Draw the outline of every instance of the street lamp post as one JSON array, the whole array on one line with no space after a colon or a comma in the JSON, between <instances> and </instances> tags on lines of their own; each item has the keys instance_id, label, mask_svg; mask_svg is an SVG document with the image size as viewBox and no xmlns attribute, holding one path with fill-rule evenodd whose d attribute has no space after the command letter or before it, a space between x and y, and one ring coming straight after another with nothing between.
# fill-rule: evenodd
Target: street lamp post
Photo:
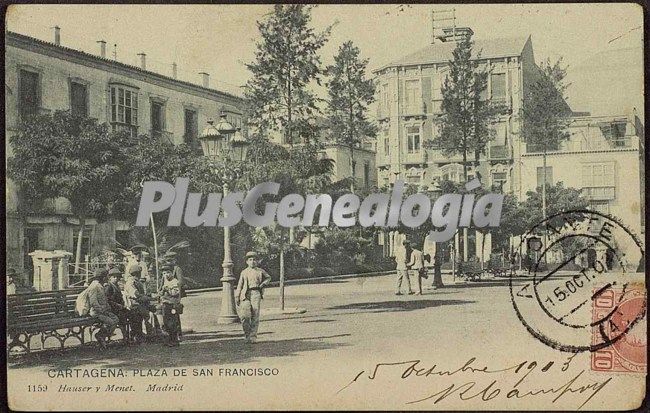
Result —
<instances>
[{"instance_id":1,"label":"street lamp post","mask_svg":"<svg viewBox=\"0 0 650 413\"><path fill-rule=\"evenodd\" d=\"M233 162L240 163L245 160L248 143L241 133L240 129L233 126L226 118L226 114L222 110L219 121L215 126L212 120L208 121L208 125L200 137L202 148L205 156L214 161L221 162L223 166L222 177L224 198L229 194L229 182L237 178L237 169L229 169ZM231 255L230 234L230 226L224 226L224 256L222 266L223 270L221 279L222 291L221 310L217 320L217 324L228 324L240 322L235 309L234 288L235 278L233 274L233 263ZM214 172L219 173L216 167Z\"/></svg>"}]
</instances>

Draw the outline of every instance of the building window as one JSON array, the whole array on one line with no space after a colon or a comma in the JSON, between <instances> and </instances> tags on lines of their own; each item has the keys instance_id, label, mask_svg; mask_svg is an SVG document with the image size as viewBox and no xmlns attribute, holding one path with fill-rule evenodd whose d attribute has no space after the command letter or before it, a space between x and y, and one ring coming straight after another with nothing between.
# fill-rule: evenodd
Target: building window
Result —
<instances>
[{"instance_id":1,"label":"building window","mask_svg":"<svg viewBox=\"0 0 650 413\"><path fill-rule=\"evenodd\" d=\"M390 153L390 141L388 136L387 135L384 139L384 152L387 157Z\"/></svg>"},{"instance_id":2,"label":"building window","mask_svg":"<svg viewBox=\"0 0 650 413\"><path fill-rule=\"evenodd\" d=\"M390 113L389 92L389 86L387 83L383 85L381 93L381 98L382 114L387 117Z\"/></svg>"},{"instance_id":3,"label":"building window","mask_svg":"<svg viewBox=\"0 0 650 413\"><path fill-rule=\"evenodd\" d=\"M40 76L38 73L26 70L20 70L19 75L19 109L21 117L24 121L29 116L38 114L40 106Z\"/></svg>"},{"instance_id":4,"label":"building window","mask_svg":"<svg viewBox=\"0 0 650 413\"><path fill-rule=\"evenodd\" d=\"M407 154L413 154L420 153L421 147L421 140L420 127L417 126L413 127L407 127Z\"/></svg>"},{"instance_id":5,"label":"building window","mask_svg":"<svg viewBox=\"0 0 650 413\"><path fill-rule=\"evenodd\" d=\"M590 210L606 214L609 214L610 210L609 209L609 201L605 200L606 201L590 201L589 206Z\"/></svg>"},{"instance_id":6,"label":"building window","mask_svg":"<svg viewBox=\"0 0 650 413\"><path fill-rule=\"evenodd\" d=\"M351 175L354 179L356 176L356 161L352 161L351 164Z\"/></svg>"},{"instance_id":7,"label":"building window","mask_svg":"<svg viewBox=\"0 0 650 413\"><path fill-rule=\"evenodd\" d=\"M546 185L548 186L552 186L553 184L553 178L552 167L547 165L546 170L546 175L545 173L546 181ZM544 168L542 167L537 167L537 187L541 187L544 180Z\"/></svg>"},{"instance_id":8,"label":"building window","mask_svg":"<svg viewBox=\"0 0 650 413\"><path fill-rule=\"evenodd\" d=\"M507 172L493 172L492 175L492 185L500 188L504 188L503 187L507 180Z\"/></svg>"},{"instance_id":9,"label":"building window","mask_svg":"<svg viewBox=\"0 0 650 413\"><path fill-rule=\"evenodd\" d=\"M420 85L418 80L407 80L405 83L405 106L406 110L410 113L416 113L421 111L421 92Z\"/></svg>"},{"instance_id":10,"label":"building window","mask_svg":"<svg viewBox=\"0 0 650 413\"><path fill-rule=\"evenodd\" d=\"M156 101L152 101L150 106L151 110L151 129L153 137L161 138L165 130L165 111L164 113L165 105L161 102Z\"/></svg>"},{"instance_id":11,"label":"building window","mask_svg":"<svg viewBox=\"0 0 650 413\"><path fill-rule=\"evenodd\" d=\"M364 163L364 185L366 188L369 187L370 183L370 166L368 162Z\"/></svg>"},{"instance_id":12,"label":"building window","mask_svg":"<svg viewBox=\"0 0 650 413\"><path fill-rule=\"evenodd\" d=\"M505 101L506 97L506 84L505 73L492 73L491 76L491 99L497 101Z\"/></svg>"},{"instance_id":13,"label":"building window","mask_svg":"<svg viewBox=\"0 0 650 413\"><path fill-rule=\"evenodd\" d=\"M198 146L198 128L197 111L189 109L184 109L184 142L191 146Z\"/></svg>"},{"instance_id":14,"label":"building window","mask_svg":"<svg viewBox=\"0 0 650 413\"><path fill-rule=\"evenodd\" d=\"M458 183L462 181L464 174L462 165L458 164L448 164L441 167L441 176L442 180L447 180Z\"/></svg>"},{"instance_id":15,"label":"building window","mask_svg":"<svg viewBox=\"0 0 650 413\"><path fill-rule=\"evenodd\" d=\"M75 81L70 81L70 107L71 113L80 116L88 116L88 91L86 85Z\"/></svg>"},{"instance_id":16,"label":"building window","mask_svg":"<svg viewBox=\"0 0 650 413\"><path fill-rule=\"evenodd\" d=\"M137 135L138 119L138 95L137 91L121 86L111 85L110 89L111 121L113 130L127 129L133 135Z\"/></svg>"},{"instance_id":17,"label":"building window","mask_svg":"<svg viewBox=\"0 0 650 413\"><path fill-rule=\"evenodd\" d=\"M591 163L582 165L582 179L583 193L589 200L610 200L615 199L615 166L613 162L605 163Z\"/></svg>"}]
</instances>

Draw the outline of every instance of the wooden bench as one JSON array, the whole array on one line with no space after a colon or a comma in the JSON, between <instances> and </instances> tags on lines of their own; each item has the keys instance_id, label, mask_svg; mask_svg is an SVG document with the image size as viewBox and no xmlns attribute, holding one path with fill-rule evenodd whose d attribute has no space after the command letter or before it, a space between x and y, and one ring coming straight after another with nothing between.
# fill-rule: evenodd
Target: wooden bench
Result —
<instances>
[{"instance_id":1,"label":"wooden bench","mask_svg":"<svg viewBox=\"0 0 650 413\"><path fill-rule=\"evenodd\" d=\"M79 316L75 310L77 296L83 291L83 287L63 290L9 295L7 299L7 333L10 338L8 342L8 350L18 347L24 349L27 353L31 352L31 339L35 336L41 335L41 349L45 349L45 343L47 339L52 338L57 339L62 350L65 346L65 342L70 338L76 338L81 344L85 344L86 330L90 331L91 341L93 331L99 327L99 322L96 318L89 316Z\"/></svg>"}]
</instances>

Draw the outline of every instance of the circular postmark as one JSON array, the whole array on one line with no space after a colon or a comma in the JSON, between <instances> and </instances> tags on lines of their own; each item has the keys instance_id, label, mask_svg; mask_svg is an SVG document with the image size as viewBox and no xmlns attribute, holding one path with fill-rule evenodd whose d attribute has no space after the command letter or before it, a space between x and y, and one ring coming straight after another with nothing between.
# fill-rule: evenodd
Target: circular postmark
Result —
<instances>
[{"instance_id":1,"label":"circular postmark","mask_svg":"<svg viewBox=\"0 0 650 413\"><path fill-rule=\"evenodd\" d=\"M644 253L640 240L616 218L595 211L583 210L573 210L551 216L536 225L522 236L519 251L526 247L526 254L529 259L529 276L522 280L511 274L509 281L511 299L517 316L529 333L548 346L563 351L571 352L594 351L613 345L625 337L645 315L647 304L645 290L642 286L642 301L633 306L626 304L634 286L644 285L643 265ZM605 314L594 312L594 306L602 295L613 290L618 291L611 310Z\"/></svg>"}]
</instances>

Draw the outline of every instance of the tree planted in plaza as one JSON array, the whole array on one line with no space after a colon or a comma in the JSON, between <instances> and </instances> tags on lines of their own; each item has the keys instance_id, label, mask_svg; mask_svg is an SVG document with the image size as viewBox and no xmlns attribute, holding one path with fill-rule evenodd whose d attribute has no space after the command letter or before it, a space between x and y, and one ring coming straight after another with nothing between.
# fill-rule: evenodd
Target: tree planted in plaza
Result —
<instances>
[{"instance_id":1,"label":"tree planted in plaza","mask_svg":"<svg viewBox=\"0 0 650 413\"><path fill-rule=\"evenodd\" d=\"M523 104L521 110L522 126L521 131L523 139L527 145L527 152L542 152L543 161L542 166L541 201L542 218L547 218L547 152L559 149L561 143L569 138L568 126L572 112L565 100L565 92L569 85L565 83L566 69L562 64L562 58L559 58L555 63L551 63L550 59L542 63L537 73L537 79L525 89ZM547 235L545 231L544 236L544 245L547 245Z\"/></svg>"},{"instance_id":2,"label":"tree planted in plaza","mask_svg":"<svg viewBox=\"0 0 650 413\"><path fill-rule=\"evenodd\" d=\"M565 100L565 92L569 85L565 83L566 69L562 63L562 57L553 64L549 59L541 64L536 74L537 79L525 88L523 104L521 110L522 126L521 131L523 139L527 145L527 152L543 152L541 208L543 217L547 216L546 208L547 204L546 194L547 188L547 152L558 150L562 142L570 138L568 127L572 112Z\"/></svg>"},{"instance_id":3,"label":"tree planted in plaza","mask_svg":"<svg viewBox=\"0 0 650 413\"><path fill-rule=\"evenodd\" d=\"M328 124L330 139L350 149L350 165L354 168L354 148L360 147L363 138L374 138L376 134L376 126L369 121L366 116L368 106L374 101L375 87L374 80L366 78L366 68L369 60L360 58L360 50L350 40L341 45L332 65L328 66L326 73L329 77L327 84L329 96L327 108ZM354 178L350 190L354 193ZM352 179L354 176L354 170L352 170Z\"/></svg>"},{"instance_id":4,"label":"tree planted in plaza","mask_svg":"<svg viewBox=\"0 0 650 413\"><path fill-rule=\"evenodd\" d=\"M317 32L310 27L312 6L298 4L274 5L274 11L264 20L257 23L261 39L256 44L255 61L246 65L252 75L245 88L245 95L250 124L259 132L265 135L275 132L282 133L284 143L291 145L303 141L310 141L315 134L314 116L319 113L316 96L309 88L313 81L319 84L322 71L319 51L326 42L330 32L331 27L326 28L323 32Z\"/></svg>"},{"instance_id":5,"label":"tree planted in plaza","mask_svg":"<svg viewBox=\"0 0 650 413\"><path fill-rule=\"evenodd\" d=\"M105 219L112 215L121 193L127 182L128 160L124 153L125 148L134 146L134 141L127 132L111 132L107 124L99 124L95 119L74 115L67 111L58 111L52 114L34 115L22 122L16 134L10 137L14 155L8 160L8 175L19 186L22 199L21 208L25 213L41 211L46 199L66 198L69 203L70 212L78 218L79 228L76 239L75 273L79 272L81 256L81 246L87 218Z\"/></svg>"},{"instance_id":6,"label":"tree planted in plaza","mask_svg":"<svg viewBox=\"0 0 650 413\"><path fill-rule=\"evenodd\" d=\"M442 86L442 115L439 121L440 137L437 142L445 155L452 156L460 154L462 158L464 180L467 181L468 173L468 157L474 155L476 165L478 165L479 158L493 137L493 131L489 128L498 110L485 97L487 86L487 71L479 67L478 59L473 58L473 41L468 37L457 43L453 52L453 56L449 66L449 73Z\"/></svg>"}]
</instances>

